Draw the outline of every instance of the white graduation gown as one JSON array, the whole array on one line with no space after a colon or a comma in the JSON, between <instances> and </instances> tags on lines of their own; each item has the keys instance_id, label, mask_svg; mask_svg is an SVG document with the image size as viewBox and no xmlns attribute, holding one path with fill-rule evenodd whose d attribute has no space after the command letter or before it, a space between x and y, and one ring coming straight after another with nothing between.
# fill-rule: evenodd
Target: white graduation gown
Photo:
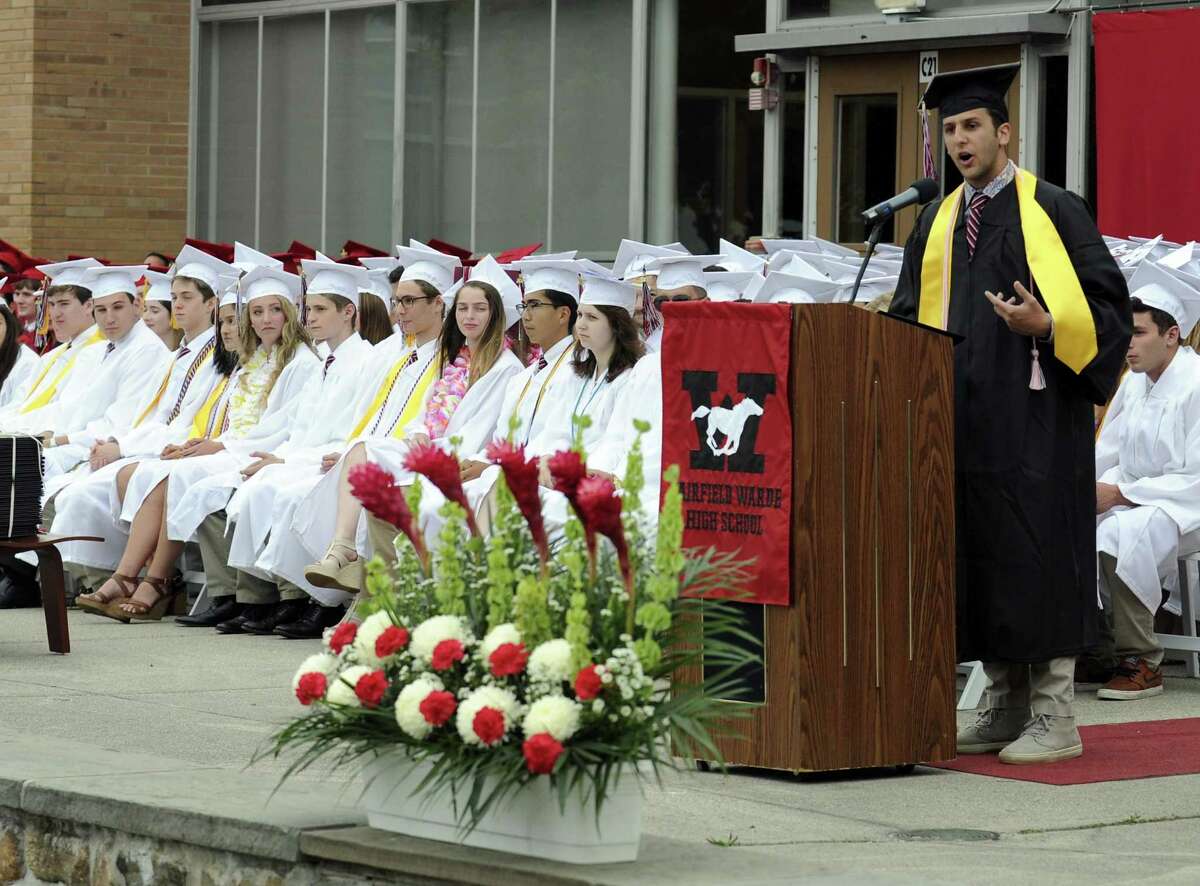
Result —
<instances>
[{"instance_id":1,"label":"white graduation gown","mask_svg":"<svg viewBox=\"0 0 1200 886\"><path fill-rule=\"evenodd\" d=\"M38 358L38 363L27 382L9 407L0 414L0 430L13 432L40 433L55 427L59 400L72 400L86 390L105 351L107 342L99 336L97 327L93 325L68 342L59 345ZM31 395L38 396L52 385L55 389L46 404L28 412L22 412L23 405Z\"/></svg>"},{"instance_id":2,"label":"white graduation gown","mask_svg":"<svg viewBox=\"0 0 1200 886\"><path fill-rule=\"evenodd\" d=\"M18 346L16 359L7 377L0 386L0 411L6 410L17 402L19 397L30 385L40 364L38 355L31 349L23 344Z\"/></svg>"},{"instance_id":3,"label":"white graduation gown","mask_svg":"<svg viewBox=\"0 0 1200 886\"><path fill-rule=\"evenodd\" d=\"M1127 372L1110 407L1097 446L1097 476L1100 483L1115 484L1135 506L1114 508L1098 516L1097 549L1117 558L1117 574L1151 612L1158 611L1162 587L1177 593L1177 559L1182 548L1200 550L1200 357L1189 348L1181 348L1155 384L1143 373Z\"/></svg>"}]
</instances>

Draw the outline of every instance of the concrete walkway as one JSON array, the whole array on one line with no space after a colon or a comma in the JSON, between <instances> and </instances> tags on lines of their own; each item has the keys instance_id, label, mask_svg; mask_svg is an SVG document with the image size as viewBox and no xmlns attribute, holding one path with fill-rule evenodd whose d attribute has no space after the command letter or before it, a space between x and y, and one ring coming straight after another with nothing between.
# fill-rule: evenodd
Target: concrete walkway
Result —
<instances>
[{"instance_id":1,"label":"concrete walkway","mask_svg":"<svg viewBox=\"0 0 1200 886\"><path fill-rule=\"evenodd\" d=\"M141 809L150 833L158 826L153 811L203 810L208 815L256 821L289 846L317 845L328 832L385 868L404 858L408 873L466 882L647 883L1024 883L1200 883L1200 775L1058 787L920 768L911 775L672 774L647 796L641 857L638 865L578 869L441 846L360 830L349 775L309 773L268 804L280 765L268 763L241 771L275 726L300 711L288 689L295 667L318 643L219 634L165 623L124 625L71 611L72 655L52 656L46 650L40 610L0 611L0 740L9 751L0 760L0 805L9 805L19 785L41 814L53 815L57 796L102 818L105 802ZM1139 703L1102 703L1083 691L1078 708L1082 724L1200 716L1200 680L1171 679L1165 696ZM345 809L331 809L331 798L340 797Z\"/></svg>"}]
</instances>

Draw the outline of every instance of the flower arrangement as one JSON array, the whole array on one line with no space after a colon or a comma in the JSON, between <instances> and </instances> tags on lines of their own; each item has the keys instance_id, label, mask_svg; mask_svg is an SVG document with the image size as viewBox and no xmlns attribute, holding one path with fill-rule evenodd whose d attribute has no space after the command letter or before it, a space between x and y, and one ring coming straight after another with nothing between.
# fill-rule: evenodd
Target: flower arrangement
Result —
<instances>
[{"instance_id":1,"label":"flower arrangement","mask_svg":"<svg viewBox=\"0 0 1200 886\"><path fill-rule=\"evenodd\" d=\"M730 604L699 597L718 588L735 591L746 582L745 564L717 551L683 551L682 501L675 467L664 472L667 485L656 538L650 540L637 496L642 484L641 436L648 428L640 424L620 494L610 478L589 474L582 452L561 452L546 460L556 490L570 502L572 512L553 546L543 521L542 496L537 463L512 443L493 444L487 456L502 469L489 535L481 535L462 489L456 458L431 445L412 449L405 465L441 490L446 499L437 544L428 544L416 528L422 485L397 486L391 474L368 462L351 473L352 490L371 513L397 527L395 560L368 562L362 624L344 623L326 634L323 651L304 660L293 681L294 696L308 711L279 731L266 755L298 751L284 778L330 754L339 766L397 751L431 767L419 791L452 790L460 826L468 831L493 804L535 779L548 777L562 804L579 787L593 798L597 815L626 764L647 764L649 772L676 766L679 756L721 761L712 737L721 720L738 714L722 701L737 696L736 671L757 659L753 639L739 630ZM683 668L692 676L688 683L676 679Z\"/></svg>"}]
</instances>

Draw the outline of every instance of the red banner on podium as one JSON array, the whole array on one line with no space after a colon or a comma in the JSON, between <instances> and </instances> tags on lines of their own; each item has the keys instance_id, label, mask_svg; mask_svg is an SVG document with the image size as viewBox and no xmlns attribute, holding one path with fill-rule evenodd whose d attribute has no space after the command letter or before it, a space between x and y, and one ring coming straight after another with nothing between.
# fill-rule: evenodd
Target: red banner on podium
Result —
<instances>
[{"instance_id":1,"label":"red banner on podium","mask_svg":"<svg viewBox=\"0 0 1200 886\"><path fill-rule=\"evenodd\" d=\"M753 559L751 588L753 602L787 606L790 601L789 563L792 468L792 436L789 391L791 313L789 305L755 305L728 303L667 303L662 352L663 406L663 465L679 464L683 506L685 547L713 548L738 554L739 559Z\"/></svg>"}]
</instances>

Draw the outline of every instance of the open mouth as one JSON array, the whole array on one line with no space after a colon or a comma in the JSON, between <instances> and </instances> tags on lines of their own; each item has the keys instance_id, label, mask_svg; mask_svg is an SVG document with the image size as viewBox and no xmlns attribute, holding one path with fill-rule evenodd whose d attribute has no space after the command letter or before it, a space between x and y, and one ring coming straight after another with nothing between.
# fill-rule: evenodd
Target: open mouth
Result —
<instances>
[{"instance_id":1,"label":"open mouth","mask_svg":"<svg viewBox=\"0 0 1200 886\"><path fill-rule=\"evenodd\" d=\"M957 156L959 163L965 166L970 165L973 160L973 154L966 152L960 152Z\"/></svg>"}]
</instances>

